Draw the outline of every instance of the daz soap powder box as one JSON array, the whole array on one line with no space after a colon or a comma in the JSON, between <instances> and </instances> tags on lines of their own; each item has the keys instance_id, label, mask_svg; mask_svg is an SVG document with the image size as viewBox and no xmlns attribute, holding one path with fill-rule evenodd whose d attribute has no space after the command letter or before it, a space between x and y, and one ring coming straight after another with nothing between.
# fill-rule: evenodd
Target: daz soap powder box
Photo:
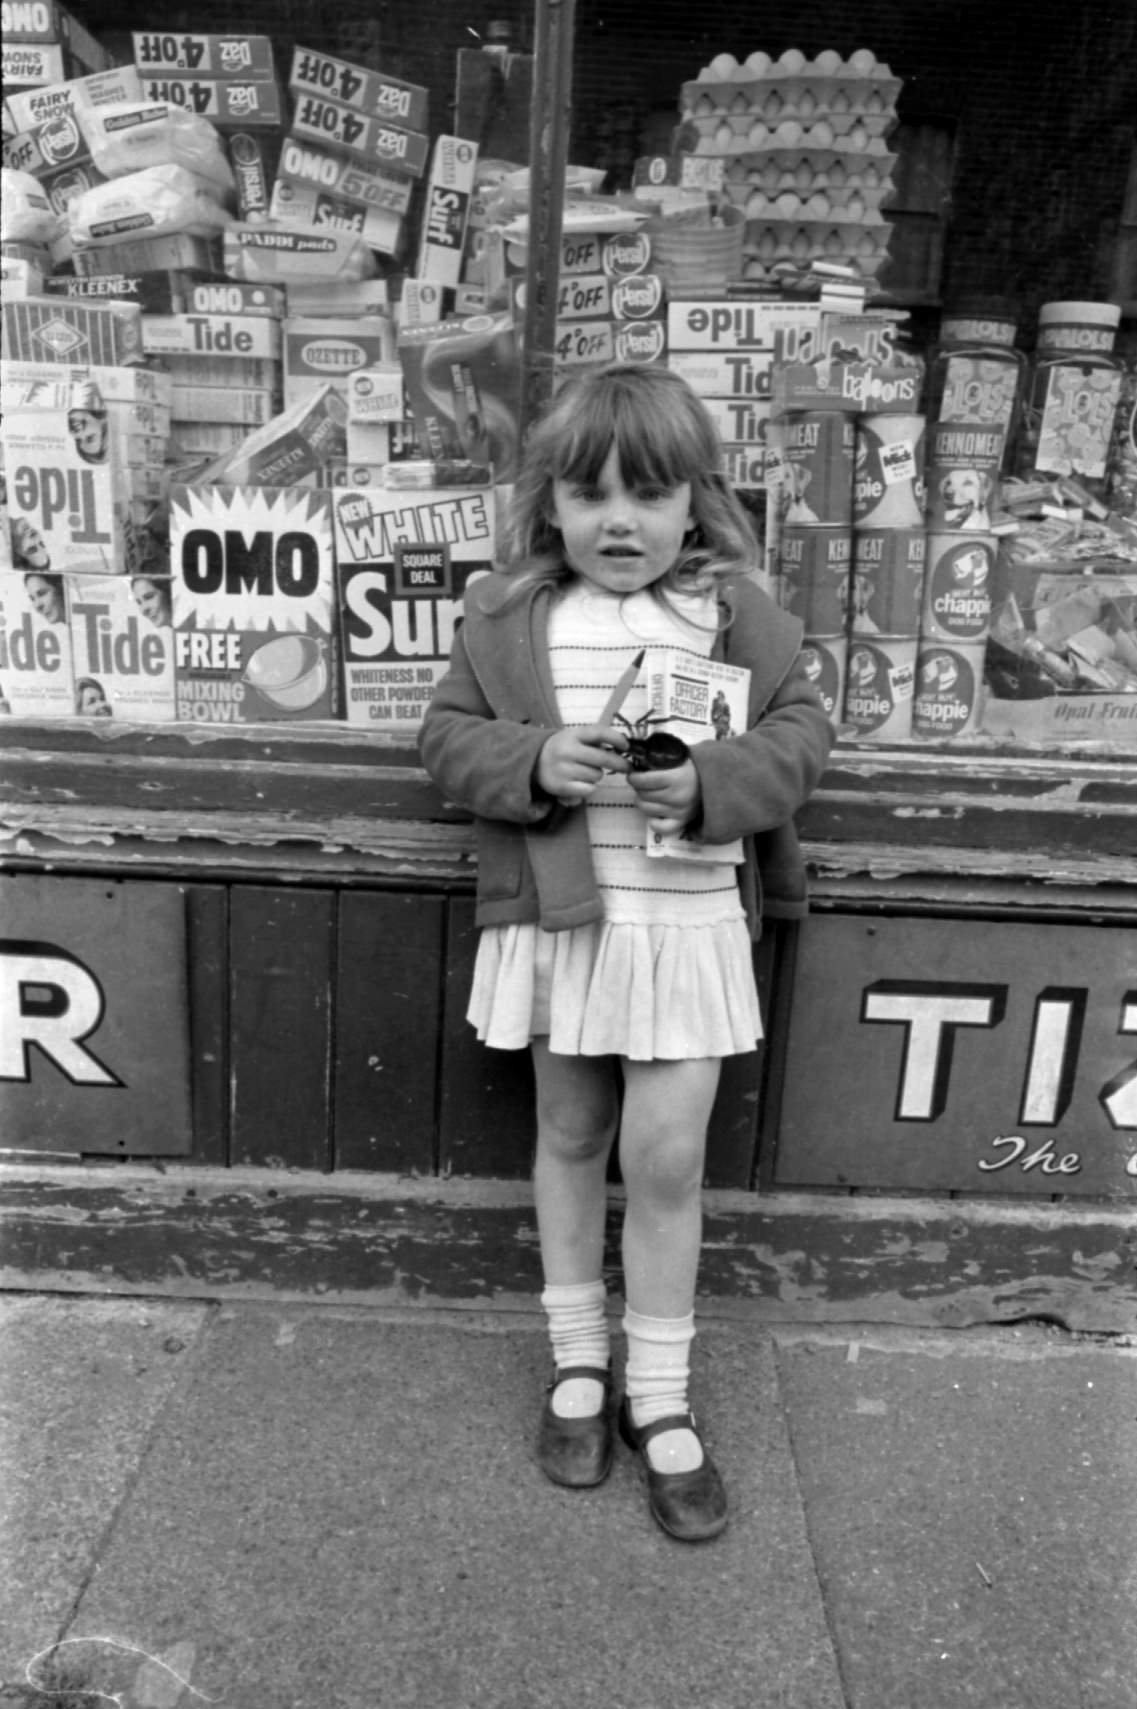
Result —
<instances>
[{"instance_id":1,"label":"daz soap powder box","mask_svg":"<svg viewBox=\"0 0 1137 1709\"><path fill-rule=\"evenodd\" d=\"M333 616L334 566L330 494L312 489L216 485L171 487L170 528L177 717L181 721L246 723L335 717L337 700Z\"/></svg>"}]
</instances>

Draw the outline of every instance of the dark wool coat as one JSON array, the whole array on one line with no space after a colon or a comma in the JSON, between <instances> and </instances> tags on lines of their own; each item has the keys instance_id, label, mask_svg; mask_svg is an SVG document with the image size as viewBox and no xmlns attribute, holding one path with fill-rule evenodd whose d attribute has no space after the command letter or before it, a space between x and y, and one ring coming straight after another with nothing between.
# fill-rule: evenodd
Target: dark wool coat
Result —
<instances>
[{"instance_id":1,"label":"dark wool coat","mask_svg":"<svg viewBox=\"0 0 1137 1709\"><path fill-rule=\"evenodd\" d=\"M471 812L477 822L477 925L484 926L535 921L551 932L603 919L603 901L596 886L585 814L550 799L534 781L538 754L551 732L561 726L549 664L547 637L552 589L535 586L508 600L513 582L496 573L470 584L447 675L440 682L424 719L419 745L425 767L447 799ZM726 741L709 740L691 747L701 787L700 836L713 843L746 837L746 860L738 875L751 933L758 936L761 916L800 917L807 908L805 871L792 819L820 778L835 733L799 659L803 627L752 582L742 577L723 582L719 598L734 614L713 645L713 656L751 669L748 731Z\"/></svg>"}]
</instances>

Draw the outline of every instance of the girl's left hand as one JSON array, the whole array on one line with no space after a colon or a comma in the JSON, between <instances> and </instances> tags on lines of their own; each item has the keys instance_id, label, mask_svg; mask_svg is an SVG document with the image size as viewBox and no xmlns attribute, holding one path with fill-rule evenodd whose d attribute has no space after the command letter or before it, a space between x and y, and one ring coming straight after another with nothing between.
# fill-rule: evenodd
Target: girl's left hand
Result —
<instances>
[{"instance_id":1,"label":"girl's left hand","mask_svg":"<svg viewBox=\"0 0 1137 1709\"><path fill-rule=\"evenodd\" d=\"M686 760L681 766L664 770L627 773L627 781L635 794L638 808L652 822L654 829L666 834L680 831L695 818L701 802L701 788L697 770L692 760Z\"/></svg>"}]
</instances>

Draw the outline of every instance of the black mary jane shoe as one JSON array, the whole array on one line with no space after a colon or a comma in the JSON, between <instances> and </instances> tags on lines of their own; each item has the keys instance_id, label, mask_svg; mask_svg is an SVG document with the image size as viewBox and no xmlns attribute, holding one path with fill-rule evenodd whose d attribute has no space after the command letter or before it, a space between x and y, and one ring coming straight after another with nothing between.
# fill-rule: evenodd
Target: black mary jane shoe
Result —
<instances>
[{"instance_id":1,"label":"black mary jane shoe","mask_svg":"<svg viewBox=\"0 0 1137 1709\"><path fill-rule=\"evenodd\" d=\"M722 1480L707 1451L691 1413L666 1416L639 1428L633 1422L628 1401L625 1396L619 1412L619 1431L627 1446L639 1454L646 1477L650 1510L657 1523L673 1538L692 1542L708 1540L720 1534L728 1522L727 1499ZM703 1449L703 1463L693 1470L673 1473L657 1471L650 1463L645 1449L651 1440L665 1431L684 1429L695 1432Z\"/></svg>"},{"instance_id":2,"label":"black mary jane shoe","mask_svg":"<svg viewBox=\"0 0 1137 1709\"><path fill-rule=\"evenodd\" d=\"M592 1487L602 1482L610 1471L613 1455L613 1435L611 1411L612 1376L610 1369L585 1366L572 1366L559 1370L549 1385L538 1431L537 1458L543 1472L556 1484L574 1488ZM601 1410L597 1414L578 1417L562 1417L553 1412L552 1399L555 1390L563 1381L573 1378L590 1378L603 1384L604 1394Z\"/></svg>"}]
</instances>

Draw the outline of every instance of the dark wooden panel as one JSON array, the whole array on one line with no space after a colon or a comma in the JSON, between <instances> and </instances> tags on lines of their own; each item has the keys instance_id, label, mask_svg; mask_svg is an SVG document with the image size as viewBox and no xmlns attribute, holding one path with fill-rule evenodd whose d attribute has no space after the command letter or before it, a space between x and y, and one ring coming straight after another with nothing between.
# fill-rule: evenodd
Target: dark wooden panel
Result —
<instances>
[{"instance_id":1,"label":"dark wooden panel","mask_svg":"<svg viewBox=\"0 0 1137 1709\"><path fill-rule=\"evenodd\" d=\"M229 1158L229 1118L228 1073L229 1066L228 895L222 886L193 885L186 889L186 923L189 975L190 1031L190 1061L193 1119L193 1161L225 1166Z\"/></svg>"},{"instance_id":2,"label":"dark wooden panel","mask_svg":"<svg viewBox=\"0 0 1137 1709\"><path fill-rule=\"evenodd\" d=\"M234 886L230 899L230 975L231 1161L235 1164L261 1164L323 1170L330 1166L330 1064L329 1031L334 897L329 892Z\"/></svg>"},{"instance_id":3,"label":"dark wooden panel","mask_svg":"<svg viewBox=\"0 0 1137 1709\"><path fill-rule=\"evenodd\" d=\"M709 1124L705 1181L711 1188L750 1188L756 1167L756 1150L762 1119L762 1091L765 1075L766 1048L764 1042L756 1051L724 1059L719 1088ZM774 929L769 924L755 951L755 971L764 1026L769 1031L776 941Z\"/></svg>"},{"instance_id":4,"label":"dark wooden panel","mask_svg":"<svg viewBox=\"0 0 1137 1709\"><path fill-rule=\"evenodd\" d=\"M969 920L832 914L811 916L799 933L775 1174L778 1185L1131 1197L1137 1196L1137 928Z\"/></svg>"},{"instance_id":5,"label":"dark wooden panel","mask_svg":"<svg viewBox=\"0 0 1137 1709\"><path fill-rule=\"evenodd\" d=\"M342 893L339 904L334 1017L334 1168L433 1173L445 903L442 898L379 892Z\"/></svg>"},{"instance_id":6,"label":"dark wooden panel","mask_svg":"<svg viewBox=\"0 0 1137 1709\"><path fill-rule=\"evenodd\" d=\"M442 1028L442 1077L440 1116L440 1167L443 1174L473 1174L511 1178L527 1176L531 1171L534 1141L534 1093L532 1067L528 1050L511 1051L491 1050L480 1043L465 1017L477 942L473 900L459 899L450 903Z\"/></svg>"}]
</instances>

